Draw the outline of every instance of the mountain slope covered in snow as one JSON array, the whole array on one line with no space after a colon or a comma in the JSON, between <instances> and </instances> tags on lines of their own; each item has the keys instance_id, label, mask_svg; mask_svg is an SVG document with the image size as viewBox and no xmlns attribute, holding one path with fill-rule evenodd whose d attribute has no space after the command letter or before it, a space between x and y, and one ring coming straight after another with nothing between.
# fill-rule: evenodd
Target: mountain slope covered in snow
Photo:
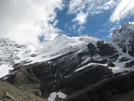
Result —
<instances>
[{"instance_id":1,"label":"mountain slope covered in snow","mask_svg":"<svg viewBox=\"0 0 134 101\"><path fill-rule=\"evenodd\" d=\"M116 75L118 79L122 78L123 81L125 78L119 75L124 75L133 72L134 68L134 25L132 24L124 23L120 29L116 29L113 34L112 38L110 42L105 42L103 40L89 36L69 37L65 35L59 35L53 40L45 41L36 46L32 45L20 45L8 39L0 38L0 77L8 81L13 84L21 86L26 86L25 89L35 89L35 85L41 91L42 97L47 98L51 101L56 98L56 93L58 97L59 92L66 97L67 101L72 101L74 100L69 100L76 92L83 90L83 92L87 92L93 85L100 84L106 81L109 82L114 82ZM112 91L113 95L107 95L106 91L102 96L109 96L111 97L118 92ZM96 100L93 97L92 101L104 101L105 97L101 100ZM112 87L119 92L121 91L117 88ZM113 81L109 81L112 77ZM127 77L131 77L129 74ZM119 86L125 86L123 84ZM53 99L51 96L55 96ZM78 95L81 94L80 91ZM82 101L87 101L86 99ZM130 87L133 88L133 86Z\"/></svg>"}]
</instances>

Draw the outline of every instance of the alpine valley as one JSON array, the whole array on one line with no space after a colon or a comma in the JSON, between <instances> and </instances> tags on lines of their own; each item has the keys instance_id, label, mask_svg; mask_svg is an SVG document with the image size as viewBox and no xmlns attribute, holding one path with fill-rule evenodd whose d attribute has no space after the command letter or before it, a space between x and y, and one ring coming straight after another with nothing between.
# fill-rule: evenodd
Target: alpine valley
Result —
<instances>
[{"instance_id":1,"label":"alpine valley","mask_svg":"<svg viewBox=\"0 0 134 101\"><path fill-rule=\"evenodd\" d=\"M4 95L0 95L0 101L45 101L45 99L48 101L133 101L134 97L134 36L134 24L124 23L120 29L115 29L112 36L111 40L109 42L105 42L105 41L97 38L86 35L77 37L69 37L65 35L58 35L55 39L42 42L38 45L21 45L9 39L4 38L0 38L0 74L1 82L6 83L11 86L15 87L15 88L32 95L39 97L39 98L33 100L27 99L17 100L14 94L7 91L3 91L9 93L5 95L8 97L6 99ZM6 95L11 95L11 97ZM24 95L18 95L23 96Z\"/></svg>"}]
</instances>

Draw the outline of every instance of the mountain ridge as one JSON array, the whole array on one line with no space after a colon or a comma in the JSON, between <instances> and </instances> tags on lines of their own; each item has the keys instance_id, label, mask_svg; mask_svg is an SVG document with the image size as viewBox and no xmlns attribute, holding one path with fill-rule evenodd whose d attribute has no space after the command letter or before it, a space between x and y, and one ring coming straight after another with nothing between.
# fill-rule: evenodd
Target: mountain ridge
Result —
<instances>
[{"instance_id":1,"label":"mountain ridge","mask_svg":"<svg viewBox=\"0 0 134 101\"><path fill-rule=\"evenodd\" d=\"M132 73L134 69L134 42L133 38L134 38L134 24L125 23L119 30L115 30L112 38L110 42L105 42L103 40L89 36L69 37L65 35L61 35L57 36L54 40L46 41L37 46L19 45L13 42L11 46L9 41L4 43L0 43L0 53L3 54L0 58L0 69L7 68L6 73L0 76L4 79L8 81L14 85L22 86L26 89L35 89L33 85L35 85L41 92L43 98L50 98L50 96L54 92L62 92L66 94L67 98L74 93L83 89L89 86L89 87L98 83L106 79L111 86L109 79L115 76L120 80L124 80L125 77L118 78L118 74L121 75ZM93 97L92 101L109 101L104 99L106 98L101 98L104 100L95 100ZM110 96L111 98L117 92L112 91L113 95ZM129 80L130 75L126 75L128 78L129 83L131 83ZM10 63L9 59L13 60ZM107 96L109 95L104 94L103 96ZM115 89L120 91L117 87ZM120 85L124 87L124 84ZM132 85L131 89L134 87ZM86 99L82 101L87 101ZM5 45L3 48L3 44ZM88 96L86 96L89 100ZM10 70L10 72L7 71ZM116 84L119 85L121 84ZM84 91L87 92L89 91ZM54 93L57 94L59 93ZM54 100L49 100L52 101Z\"/></svg>"}]
</instances>

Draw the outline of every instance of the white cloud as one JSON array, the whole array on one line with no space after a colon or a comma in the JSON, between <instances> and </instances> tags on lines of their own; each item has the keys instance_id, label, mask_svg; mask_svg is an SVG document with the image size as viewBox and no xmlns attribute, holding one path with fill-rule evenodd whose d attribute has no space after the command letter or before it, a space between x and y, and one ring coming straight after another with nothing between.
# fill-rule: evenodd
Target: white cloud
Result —
<instances>
[{"instance_id":1,"label":"white cloud","mask_svg":"<svg viewBox=\"0 0 134 101\"><path fill-rule=\"evenodd\" d=\"M80 25L85 24L88 16L88 12L86 10L88 9L86 7L88 6L85 4L88 4L89 0L70 0L69 4L69 8L67 13L69 14L73 14L77 16L73 19L72 18L72 22L75 22L79 24Z\"/></svg>"},{"instance_id":2,"label":"white cloud","mask_svg":"<svg viewBox=\"0 0 134 101\"><path fill-rule=\"evenodd\" d=\"M74 0L70 0L69 5L68 15L69 14L78 14L82 12L87 14L87 16L90 15L98 14L99 13L97 12L102 13L107 10L111 9L117 5L120 0L76 0L78 1Z\"/></svg>"},{"instance_id":3,"label":"white cloud","mask_svg":"<svg viewBox=\"0 0 134 101\"><path fill-rule=\"evenodd\" d=\"M73 21L71 22L76 22L74 23L78 26L83 26L81 25L85 26L84 25L87 21L88 16L91 16L102 13L105 11L113 8L117 5L120 0L70 0L69 4L68 8L69 6L69 9L67 13L67 14L71 14L75 15L75 18L71 20ZM81 28L82 31L84 28ZM79 32L81 32L80 30Z\"/></svg>"},{"instance_id":4,"label":"white cloud","mask_svg":"<svg viewBox=\"0 0 134 101\"><path fill-rule=\"evenodd\" d=\"M114 1L116 0L110 0L106 2L100 7L100 8L104 10L108 10L116 6L119 1L119 0Z\"/></svg>"},{"instance_id":5,"label":"white cloud","mask_svg":"<svg viewBox=\"0 0 134 101\"><path fill-rule=\"evenodd\" d=\"M69 14L75 14L84 9L85 7L86 1L88 0L70 0L69 5L68 15Z\"/></svg>"},{"instance_id":6,"label":"white cloud","mask_svg":"<svg viewBox=\"0 0 134 101\"><path fill-rule=\"evenodd\" d=\"M85 24L86 23L87 15L86 13L81 12L79 13L78 13L74 19L71 21L76 22L78 22L79 25Z\"/></svg>"},{"instance_id":7,"label":"white cloud","mask_svg":"<svg viewBox=\"0 0 134 101\"><path fill-rule=\"evenodd\" d=\"M62 0L23 0L1 0L0 3L0 36L2 37L6 37L14 40L20 43L27 43L25 42L32 43L38 43L38 36L43 35L44 33L44 37L47 39L51 39L55 37L60 31L59 29L55 27L58 22L58 20L55 20L56 21L52 24L48 23L51 21L54 21L55 17L56 17L56 10L54 9L59 9L60 11L63 7L64 6Z\"/></svg>"},{"instance_id":8,"label":"white cloud","mask_svg":"<svg viewBox=\"0 0 134 101\"><path fill-rule=\"evenodd\" d=\"M114 22L118 22L122 19L127 17L133 14L134 14L134 0L121 0L120 2L115 9L109 20L114 23Z\"/></svg>"}]
</instances>

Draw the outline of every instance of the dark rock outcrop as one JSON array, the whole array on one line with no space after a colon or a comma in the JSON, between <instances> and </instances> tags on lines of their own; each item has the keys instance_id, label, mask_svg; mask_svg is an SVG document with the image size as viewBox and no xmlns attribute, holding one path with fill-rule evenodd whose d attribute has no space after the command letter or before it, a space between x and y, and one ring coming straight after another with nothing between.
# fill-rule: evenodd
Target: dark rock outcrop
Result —
<instances>
[{"instance_id":1,"label":"dark rock outcrop","mask_svg":"<svg viewBox=\"0 0 134 101\"><path fill-rule=\"evenodd\" d=\"M77 95L72 97L73 98L68 98L64 101L107 101L112 97L115 95L125 93L134 88L134 72L132 72L128 74L123 74L123 73L118 75L114 75L109 79L104 80L100 83L96 85L95 84L92 88L91 86L90 89L87 89L81 93L77 92Z\"/></svg>"}]
</instances>

